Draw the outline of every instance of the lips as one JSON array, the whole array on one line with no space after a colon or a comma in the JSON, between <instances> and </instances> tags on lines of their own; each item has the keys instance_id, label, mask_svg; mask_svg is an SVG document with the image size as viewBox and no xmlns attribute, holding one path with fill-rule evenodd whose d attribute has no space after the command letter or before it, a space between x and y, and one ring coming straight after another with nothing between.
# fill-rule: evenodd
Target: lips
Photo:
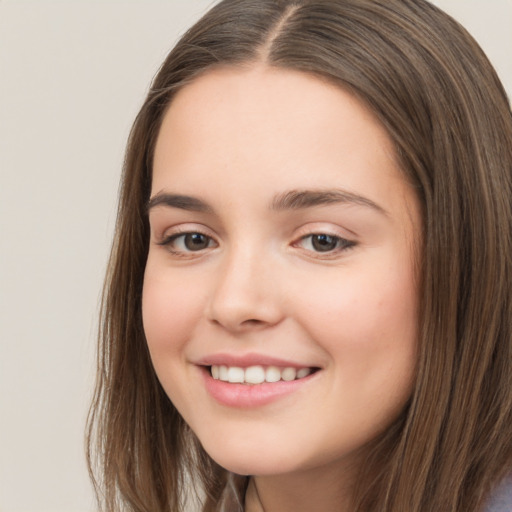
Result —
<instances>
[{"instance_id":1,"label":"lips","mask_svg":"<svg viewBox=\"0 0 512 512\"><path fill-rule=\"evenodd\" d=\"M217 354L205 358L195 363L201 371L207 391L215 400L223 405L242 408L263 406L293 393L309 382L314 381L321 368L292 361L254 354L239 356L227 354Z\"/></svg>"}]
</instances>

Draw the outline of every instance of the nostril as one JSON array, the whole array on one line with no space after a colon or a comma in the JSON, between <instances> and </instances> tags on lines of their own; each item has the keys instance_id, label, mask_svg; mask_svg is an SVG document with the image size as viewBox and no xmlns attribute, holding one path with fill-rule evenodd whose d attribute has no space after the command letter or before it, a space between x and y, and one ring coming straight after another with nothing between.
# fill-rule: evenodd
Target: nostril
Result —
<instances>
[{"instance_id":1,"label":"nostril","mask_svg":"<svg viewBox=\"0 0 512 512\"><path fill-rule=\"evenodd\" d=\"M249 319L242 322L242 324L253 325L258 325L264 323L260 320L254 319Z\"/></svg>"}]
</instances>

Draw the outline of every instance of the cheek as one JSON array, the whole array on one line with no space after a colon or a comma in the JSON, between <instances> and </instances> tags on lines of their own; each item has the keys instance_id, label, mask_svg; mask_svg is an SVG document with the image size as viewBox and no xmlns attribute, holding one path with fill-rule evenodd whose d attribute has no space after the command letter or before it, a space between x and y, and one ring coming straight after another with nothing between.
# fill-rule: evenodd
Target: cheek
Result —
<instances>
[{"instance_id":1,"label":"cheek","mask_svg":"<svg viewBox=\"0 0 512 512\"><path fill-rule=\"evenodd\" d=\"M149 267L146 271L144 280L142 306L143 325L150 355L155 372L161 384L169 398L176 408L182 412L188 411L189 405L194 403L193 390L187 384L190 380L190 365L187 364L186 351L187 344L194 335L195 330L198 326L203 309L201 299L198 294L199 287L167 275L163 271L156 272Z\"/></svg>"},{"instance_id":2,"label":"cheek","mask_svg":"<svg viewBox=\"0 0 512 512\"><path fill-rule=\"evenodd\" d=\"M327 335L335 330L347 334L353 333L354 342L361 342L365 339L364 332L373 333L372 339L379 331L382 338L409 336L415 329L417 322L417 292L412 269L407 267L380 265L376 263L372 265L366 265L360 269L351 269L346 272L332 272L322 277L316 276L309 284L305 283L303 288L308 290L308 294L296 292L296 296L303 296L303 310L310 313L299 315Z\"/></svg>"},{"instance_id":3,"label":"cheek","mask_svg":"<svg viewBox=\"0 0 512 512\"><path fill-rule=\"evenodd\" d=\"M148 345L155 367L158 372L158 361L162 356L171 354L178 355L192 334L196 326L202 310L202 304L197 295L197 287L191 286L164 274L155 272L149 267L146 271L144 281L142 303L143 324Z\"/></svg>"},{"instance_id":4,"label":"cheek","mask_svg":"<svg viewBox=\"0 0 512 512\"><path fill-rule=\"evenodd\" d=\"M303 312L297 315L315 340L328 354L335 369L337 382L340 387L357 384L361 392L368 391L367 399L372 400L371 396L379 396L379 389L402 397L410 392L415 366L418 331L417 290L414 284L412 265L387 265L382 260L366 266L358 271L351 267L350 272L338 274L322 280L316 280L307 299L303 303Z\"/></svg>"}]
</instances>

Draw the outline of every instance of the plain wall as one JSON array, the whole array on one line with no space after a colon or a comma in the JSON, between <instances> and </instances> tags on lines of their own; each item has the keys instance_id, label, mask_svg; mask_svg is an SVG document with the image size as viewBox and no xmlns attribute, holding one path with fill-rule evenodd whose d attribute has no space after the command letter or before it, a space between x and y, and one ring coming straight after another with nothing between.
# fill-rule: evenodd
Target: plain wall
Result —
<instances>
[{"instance_id":1,"label":"plain wall","mask_svg":"<svg viewBox=\"0 0 512 512\"><path fill-rule=\"evenodd\" d=\"M83 430L94 374L94 349L98 304L115 215L116 196L126 136L154 73L176 39L213 2L209 0L127 1L76 0L50 1L0 0L0 433L0 512L88 512L95 509L84 461ZM494 62L508 90L512 92L512 0L440 0L436 1L469 28Z\"/></svg>"}]
</instances>

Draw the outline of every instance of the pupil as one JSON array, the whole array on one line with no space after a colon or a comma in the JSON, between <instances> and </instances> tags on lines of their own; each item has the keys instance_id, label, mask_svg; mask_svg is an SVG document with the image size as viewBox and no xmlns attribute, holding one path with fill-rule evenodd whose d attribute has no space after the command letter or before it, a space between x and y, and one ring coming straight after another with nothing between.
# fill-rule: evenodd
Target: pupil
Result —
<instances>
[{"instance_id":1,"label":"pupil","mask_svg":"<svg viewBox=\"0 0 512 512\"><path fill-rule=\"evenodd\" d=\"M200 250L208 247L208 239L206 236L199 233L186 234L184 242L187 249L192 250Z\"/></svg>"},{"instance_id":2,"label":"pupil","mask_svg":"<svg viewBox=\"0 0 512 512\"><path fill-rule=\"evenodd\" d=\"M337 238L329 235L323 234L319 234L317 235L313 235L312 244L315 250L321 252L325 252L330 251L336 248L337 242Z\"/></svg>"}]
</instances>

